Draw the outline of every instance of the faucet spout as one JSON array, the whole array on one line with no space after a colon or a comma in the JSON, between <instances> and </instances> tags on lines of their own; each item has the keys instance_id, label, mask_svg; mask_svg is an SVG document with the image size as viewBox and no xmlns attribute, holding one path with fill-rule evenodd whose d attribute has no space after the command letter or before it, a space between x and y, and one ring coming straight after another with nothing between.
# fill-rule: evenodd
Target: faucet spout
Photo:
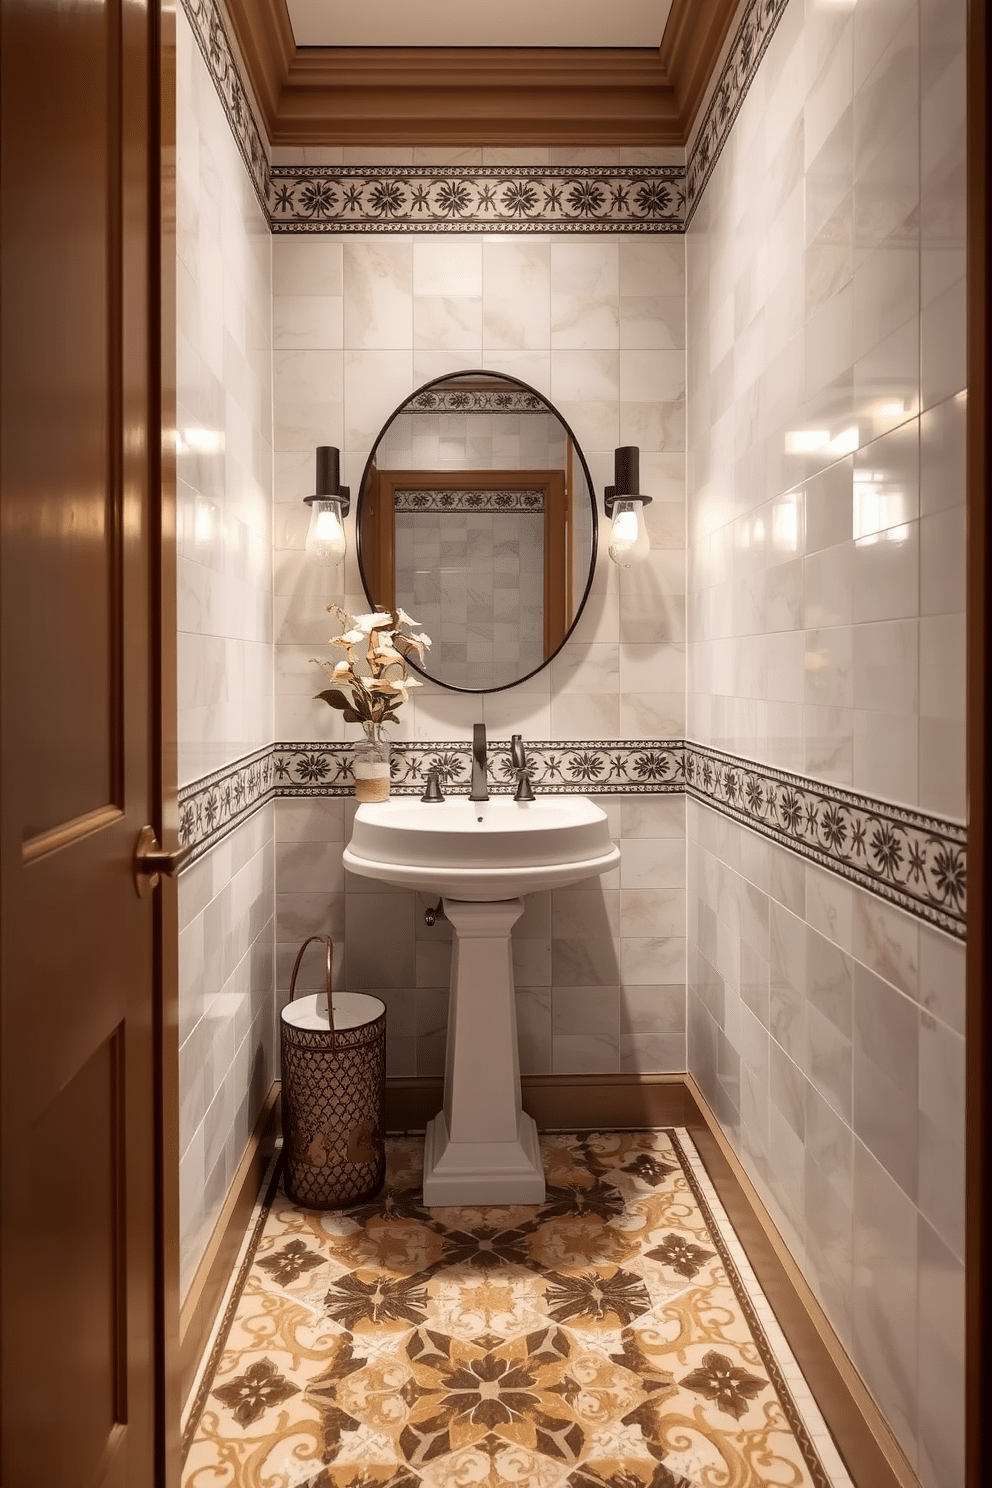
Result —
<instances>
[{"instance_id":1,"label":"faucet spout","mask_svg":"<svg viewBox=\"0 0 992 1488\"><path fill-rule=\"evenodd\" d=\"M468 798L472 801L485 801L489 799L487 779L487 737L484 723L476 723L473 728L471 787Z\"/></svg>"}]
</instances>

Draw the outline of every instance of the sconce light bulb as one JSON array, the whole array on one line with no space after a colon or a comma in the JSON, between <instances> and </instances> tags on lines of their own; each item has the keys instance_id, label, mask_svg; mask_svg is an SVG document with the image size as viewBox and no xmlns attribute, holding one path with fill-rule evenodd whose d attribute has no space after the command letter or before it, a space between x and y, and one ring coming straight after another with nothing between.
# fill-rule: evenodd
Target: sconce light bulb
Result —
<instances>
[{"instance_id":1,"label":"sconce light bulb","mask_svg":"<svg viewBox=\"0 0 992 1488\"><path fill-rule=\"evenodd\" d=\"M618 566L629 567L644 560L650 552L650 544L643 516L643 506L640 500L616 498L609 541L609 556Z\"/></svg>"},{"instance_id":2,"label":"sconce light bulb","mask_svg":"<svg viewBox=\"0 0 992 1488\"><path fill-rule=\"evenodd\" d=\"M316 500L311 501L311 515L306 541L306 551L308 558L314 562L330 566L340 563L346 552L346 541L339 502L332 500Z\"/></svg>"}]
</instances>

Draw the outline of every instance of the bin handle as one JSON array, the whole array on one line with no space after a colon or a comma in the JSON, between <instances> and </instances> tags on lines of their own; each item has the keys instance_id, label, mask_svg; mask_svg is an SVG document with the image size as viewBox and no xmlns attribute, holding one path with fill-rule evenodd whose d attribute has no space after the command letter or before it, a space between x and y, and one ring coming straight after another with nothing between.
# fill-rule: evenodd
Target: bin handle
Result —
<instances>
[{"instance_id":1,"label":"bin handle","mask_svg":"<svg viewBox=\"0 0 992 1488\"><path fill-rule=\"evenodd\" d=\"M326 984L329 1027L332 1039L332 1050L336 1041L334 1024L332 998L332 962L333 942L330 936L316 934L309 937L302 945L296 957L291 976L289 1001L293 1000L297 975L303 956L308 946L313 942L319 942L324 944L326 948Z\"/></svg>"}]
</instances>

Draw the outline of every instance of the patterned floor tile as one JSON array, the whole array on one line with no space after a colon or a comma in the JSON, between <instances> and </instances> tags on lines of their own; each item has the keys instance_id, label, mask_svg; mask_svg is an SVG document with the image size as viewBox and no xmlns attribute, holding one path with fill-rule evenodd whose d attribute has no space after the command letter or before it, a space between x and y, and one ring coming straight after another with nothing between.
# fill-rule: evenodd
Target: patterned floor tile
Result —
<instances>
[{"instance_id":1,"label":"patterned floor tile","mask_svg":"<svg viewBox=\"0 0 992 1488\"><path fill-rule=\"evenodd\" d=\"M183 1488L615 1488L831 1488L831 1482L746 1291L682 1140L672 1131L549 1134L540 1138L548 1186L545 1205L426 1209L420 1204L423 1138L389 1139L387 1188L375 1202L339 1214L298 1210L279 1189L262 1213L187 1426Z\"/></svg>"}]
</instances>

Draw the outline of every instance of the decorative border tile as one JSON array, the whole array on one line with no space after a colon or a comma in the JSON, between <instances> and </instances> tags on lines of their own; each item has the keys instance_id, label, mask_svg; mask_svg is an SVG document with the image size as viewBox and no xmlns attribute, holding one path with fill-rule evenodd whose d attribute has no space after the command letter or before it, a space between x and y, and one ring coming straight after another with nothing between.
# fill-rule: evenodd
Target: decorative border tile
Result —
<instances>
[{"instance_id":1,"label":"decorative border tile","mask_svg":"<svg viewBox=\"0 0 992 1488\"><path fill-rule=\"evenodd\" d=\"M231 130L244 161L262 209L268 220L269 163L266 149L250 100L250 95L243 82L222 11L216 0L182 0L182 4L208 72L218 94Z\"/></svg>"},{"instance_id":2,"label":"decorative border tile","mask_svg":"<svg viewBox=\"0 0 992 1488\"><path fill-rule=\"evenodd\" d=\"M668 740L629 744L595 741L526 744L526 751L533 786L539 791L559 792L636 793L682 790L682 742ZM351 793L350 759L353 745L278 744L273 750L276 795L336 795ZM391 745L393 791L399 794L422 794L429 769L438 769L443 788L469 785L472 747L467 743L399 742ZM507 793L516 788L509 743L502 742L489 744L488 767L490 787L494 793Z\"/></svg>"},{"instance_id":3,"label":"decorative border tile","mask_svg":"<svg viewBox=\"0 0 992 1488\"><path fill-rule=\"evenodd\" d=\"M278 166L270 169L269 213L273 232L504 232L682 232L684 212L684 169L680 166L643 167L635 169L587 167L522 169L514 166L469 167L413 166L346 167L339 168Z\"/></svg>"},{"instance_id":4,"label":"decorative border tile","mask_svg":"<svg viewBox=\"0 0 992 1488\"><path fill-rule=\"evenodd\" d=\"M632 168L568 167L559 168L400 166L353 167L271 166L219 0L182 0L184 10L273 233L429 232L434 233L618 232L627 233L678 233L684 230L686 172L682 165Z\"/></svg>"},{"instance_id":5,"label":"decorative border tile","mask_svg":"<svg viewBox=\"0 0 992 1488\"><path fill-rule=\"evenodd\" d=\"M688 793L738 821L958 937L964 939L966 918L966 827L957 824L693 744L686 746L685 776Z\"/></svg>"},{"instance_id":6,"label":"decorative border tile","mask_svg":"<svg viewBox=\"0 0 992 1488\"><path fill-rule=\"evenodd\" d=\"M788 0L752 0L744 12L685 167L675 165L631 169L588 167L528 170L517 167L367 167L270 166L265 145L218 0L181 0L185 12L272 232L417 232L683 232L689 223Z\"/></svg>"},{"instance_id":7,"label":"decorative border tile","mask_svg":"<svg viewBox=\"0 0 992 1488\"><path fill-rule=\"evenodd\" d=\"M268 746L182 788L178 792L179 822L178 834L180 845L194 848L189 862L195 861L275 795L272 746Z\"/></svg>"},{"instance_id":8,"label":"decorative border tile","mask_svg":"<svg viewBox=\"0 0 992 1488\"><path fill-rule=\"evenodd\" d=\"M490 412L502 415L549 414L548 402L537 393L521 388L491 387L486 388L468 385L446 387L430 387L422 390L403 407L401 413L405 415L431 415L443 412L482 414Z\"/></svg>"},{"instance_id":9,"label":"decorative border tile","mask_svg":"<svg viewBox=\"0 0 992 1488\"><path fill-rule=\"evenodd\" d=\"M396 513L417 512L472 513L544 513L544 495L542 491L521 489L480 491L476 489L448 489L394 490L394 509Z\"/></svg>"},{"instance_id":10,"label":"decorative border tile","mask_svg":"<svg viewBox=\"0 0 992 1488\"><path fill-rule=\"evenodd\" d=\"M966 938L966 827L679 739L631 742L593 741L538 742L525 745L533 787L539 792L623 795L686 793L806 858L885 898L959 939ZM194 860L271 797L351 795L353 743L278 743L180 790L180 843L194 847ZM429 769L437 769L444 789L468 786L472 750L469 742L396 742L391 745L393 792L403 795L420 795ZM491 790L497 795L515 789L509 743L501 741L489 745L488 770Z\"/></svg>"},{"instance_id":11,"label":"decorative border tile","mask_svg":"<svg viewBox=\"0 0 992 1488\"><path fill-rule=\"evenodd\" d=\"M789 0L751 0L743 14L719 78L708 103L703 121L694 139L687 162L685 189L685 228L689 225L695 210L757 71L758 67Z\"/></svg>"}]
</instances>

